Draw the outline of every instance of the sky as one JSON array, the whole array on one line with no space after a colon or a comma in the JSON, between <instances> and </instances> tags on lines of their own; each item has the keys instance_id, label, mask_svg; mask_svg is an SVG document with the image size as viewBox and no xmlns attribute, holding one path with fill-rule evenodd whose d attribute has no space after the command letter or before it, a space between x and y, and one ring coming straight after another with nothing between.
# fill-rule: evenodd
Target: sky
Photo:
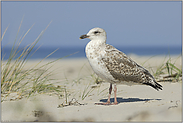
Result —
<instances>
[{"instance_id":1,"label":"sky","mask_svg":"<svg viewBox=\"0 0 183 123\"><path fill-rule=\"evenodd\" d=\"M133 46L137 47L139 46L143 47L152 46L165 46L169 47L174 46L181 46L181 27L182 17L181 12L182 7L180 1L170 2L154 2L137 2L127 2L123 1L117 2L67 2L60 1L56 2L1 2L1 33L3 33L8 26L8 28L2 42L2 46L12 46L16 38L17 32L22 19L23 21L20 30L18 34L17 41L23 35L31 28L29 33L26 36L21 44L23 46L30 44L37 38L41 31L45 29L50 22L51 23L41 38L37 46L48 47L84 47L89 41L89 39L82 40L78 38L84 34L88 33L89 30L95 27L99 27L104 29L107 33L107 43L116 46Z\"/></svg>"}]
</instances>

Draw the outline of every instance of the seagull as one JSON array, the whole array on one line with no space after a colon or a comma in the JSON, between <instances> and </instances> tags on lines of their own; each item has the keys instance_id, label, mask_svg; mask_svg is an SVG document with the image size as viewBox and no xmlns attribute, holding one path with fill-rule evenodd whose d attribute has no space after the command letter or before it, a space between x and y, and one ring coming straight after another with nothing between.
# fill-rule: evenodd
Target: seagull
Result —
<instances>
[{"instance_id":1,"label":"seagull","mask_svg":"<svg viewBox=\"0 0 183 123\"><path fill-rule=\"evenodd\" d=\"M107 82L111 83L110 84L109 90L109 94L107 102L101 103L96 103L94 104L101 105L116 105L118 104L116 96L117 89L116 84L122 84L129 85L129 86L138 84L143 85L147 85L152 87L158 91L158 90L162 90L162 85L158 84L155 79L150 73L150 72L143 67L138 64L125 54L114 47L108 44L106 44L106 39L107 39L105 30L97 27L90 30L87 34L83 35L80 36L80 39L90 38L90 42L86 45L85 50L86 55L91 66L94 72L101 78ZM112 84L114 84L114 103L110 103L110 98L112 90Z\"/></svg>"}]
</instances>

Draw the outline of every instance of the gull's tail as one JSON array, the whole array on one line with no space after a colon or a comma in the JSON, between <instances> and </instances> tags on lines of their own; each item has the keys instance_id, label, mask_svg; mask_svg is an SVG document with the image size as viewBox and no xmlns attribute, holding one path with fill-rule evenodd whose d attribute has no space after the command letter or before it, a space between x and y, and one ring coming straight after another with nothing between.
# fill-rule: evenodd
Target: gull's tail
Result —
<instances>
[{"instance_id":1,"label":"gull's tail","mask_svg":"<svg viewBox=\"0 0 183 123\"><path fill-rule=\"evenodd\" d=\"M162 88L162 85L161 85L154 80L154 81L150 83L151 82L146 83L142 83L148 85L152 87L157 90L157 91L162 90L163 86Z\"/></svg>"}]
</instances>

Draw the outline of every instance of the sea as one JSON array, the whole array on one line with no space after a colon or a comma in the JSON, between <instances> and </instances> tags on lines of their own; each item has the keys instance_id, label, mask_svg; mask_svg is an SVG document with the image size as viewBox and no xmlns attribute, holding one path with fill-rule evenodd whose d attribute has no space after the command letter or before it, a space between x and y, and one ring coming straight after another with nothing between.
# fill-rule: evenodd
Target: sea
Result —
<instances>
[{"instance_id":1,"label":"sea","mask_svg":"<svg viewBox=\"0 0 183 123\"><path fill-rule=\"evenodd\" d=\"M49 59L55 59L62 58L66 59L75 58L86 58L85 52L85 48L83 47L58 47L60 48L56 51L54 50L58 49L54 47L40 47L39 49L35 48L32 50L28 57L31 59L44 59L46 56L48 60ZM145 56L149 56L166 55L181 55L182 53L182 48L183 47L179 46L163 47L157 46L159 47L115 47L119 50L123 52L128 55L135 54L133 55ZM6 60L9 58L11 51L12 48L11 48L3 47L5 48L1 48L1 60ZM20 48L16 51L20 51L17 55L16 57L20 56L21 52L23 48ZM54 51L55 51L54 53L49 56L48 55L53 52Z\"/></svg>"}]
</instances>

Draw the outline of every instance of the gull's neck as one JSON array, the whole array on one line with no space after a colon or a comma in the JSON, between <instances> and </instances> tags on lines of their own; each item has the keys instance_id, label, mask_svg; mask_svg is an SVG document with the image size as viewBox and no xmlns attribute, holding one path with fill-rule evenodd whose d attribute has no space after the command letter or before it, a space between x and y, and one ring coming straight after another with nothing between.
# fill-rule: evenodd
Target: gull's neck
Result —
<instances>
[{"instance_id":1,"label":"gull's neck","mask_svg":"<svg viewBox=\"0 0 183 123\"><path fill-rule=\"evenodd\" d=\"M90 43L95 45L96 46L106 45L106 39L98 38L94 39L93 38L90 42Z\"/></svg>"}]
</instances>

